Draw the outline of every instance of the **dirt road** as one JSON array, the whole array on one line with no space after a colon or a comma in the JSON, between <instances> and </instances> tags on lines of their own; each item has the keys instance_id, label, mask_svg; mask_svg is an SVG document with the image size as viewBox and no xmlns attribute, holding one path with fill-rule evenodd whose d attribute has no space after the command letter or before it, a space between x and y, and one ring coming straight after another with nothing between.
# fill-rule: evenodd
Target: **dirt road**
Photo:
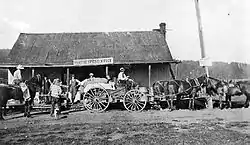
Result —
<instances>
[{"instance_id":1,"label":"dirt road","mask_svg":"<svg viewBox=\"0 0 250 145\"><path fill-rule=\"evenodd\" d=\"M224 110L214 109L210 110L206 109L197 111L181 110L169 112L168 110L164 110L160 111L156 110L152 110L140 112L131 112L116 110L112 110L102 113L92 113L85 111L64 114L60 120L56 120L47 114L39 114L33 115L33 118L13 118L13 116L8 116L5 121L0 122L0 144L130 144L183 144L187 145L202 144L250 144L250 109L244 109L236 109Z\"/></svg>"}]
</instances>

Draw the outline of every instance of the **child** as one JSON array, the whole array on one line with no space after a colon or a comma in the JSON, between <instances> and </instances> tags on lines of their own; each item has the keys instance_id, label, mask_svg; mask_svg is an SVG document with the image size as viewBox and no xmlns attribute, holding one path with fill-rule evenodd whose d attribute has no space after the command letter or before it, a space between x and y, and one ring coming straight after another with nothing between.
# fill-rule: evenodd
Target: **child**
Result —
<instances>
[{"instance_id":1,"label":"child","mask_svg":"<svg viewBox=\"0 0 250 145\"><path fill-rule=\"evenodd\" d=\"M60 82L59 79L55 79L54 78L53 83L50 88L50 93L52 100L51 110L50 114L52 117L54 112L55 106L55 104L57 104L59 108L59 112L60 112L61 104L60 100L60 96L62 92L62 90L60 86Z\"/></svg>"}]
</instances>

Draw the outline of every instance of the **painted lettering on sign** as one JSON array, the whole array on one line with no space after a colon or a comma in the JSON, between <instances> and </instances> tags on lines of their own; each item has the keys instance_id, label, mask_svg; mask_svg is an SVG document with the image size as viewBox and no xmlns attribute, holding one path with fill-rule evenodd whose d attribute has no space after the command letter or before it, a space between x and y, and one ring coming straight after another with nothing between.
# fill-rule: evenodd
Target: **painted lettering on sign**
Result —
<instances>
[{"instance_id":1,"label":"painted lettering on sign","mask_svg":"<svg viewBox=\"0 0 250 145\"><path fill-rule=\"evenodd\" d=\"M73 60L73 65L82 66L98 65L100 65L113 64L113 57L108 57L110 58L104 58L88 59L81 59Z\"/></svg>"}]
</instances>

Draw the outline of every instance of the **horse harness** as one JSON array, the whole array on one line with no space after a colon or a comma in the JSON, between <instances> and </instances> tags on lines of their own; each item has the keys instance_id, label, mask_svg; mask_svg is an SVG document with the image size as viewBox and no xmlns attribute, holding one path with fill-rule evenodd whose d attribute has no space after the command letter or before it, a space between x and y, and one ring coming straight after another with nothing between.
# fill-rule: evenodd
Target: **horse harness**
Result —
<instances>
[{"instance_id":1,"label":"horse harness","mask_svg":"<svg viewBox=\"0 0 250 145\"><path fill-rule=\"evenodd\" d=\"M173 80L173 82L177 85L179 89L178 88L178 93L166 95L164 96L170 96L182 94L184 93L185 95L189 95L191 94L187 92L189 91L193 88L195 88L200 87L200 89L202 84L200 84L197 78L192 79L194 80L195 84L195 86L194 86L189 82L191 81L185 80L189 85L190 87L188 89L182 90L180 93L180 89L183 85L182 84L178 84L176 80ZM158 83L163 89L164 87L160 81L155 82ZM170 85L172 86L174 85ZM174 87L170 87L172 88Z\"/></svg>"}]
</instances>

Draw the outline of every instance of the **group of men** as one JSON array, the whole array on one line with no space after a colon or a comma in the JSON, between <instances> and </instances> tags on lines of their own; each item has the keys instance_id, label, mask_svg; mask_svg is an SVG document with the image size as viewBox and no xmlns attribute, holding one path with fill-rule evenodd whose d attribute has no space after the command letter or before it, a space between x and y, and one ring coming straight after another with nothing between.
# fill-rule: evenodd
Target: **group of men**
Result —
<instances>
[{"instance_id":1,"label":"group of men","mask_svg":"<svg viewBox=\"0 0 250 145\"><path fill-rule=\"evenodd\" d=\"M62 96L62 92L61 83L59 79L54 79L52 83L45 75L44 77L44 89L43 89L45 94L49 94L50 97L46 99L49 100L51 103L51 115L52 117L54 110L56 102L59 106L61 106L60 99L61 94ZM75 75L73 74L70 80L70 87L69 91L71 95L71 102L74 102L74 99L77 92L77 86L81 85L82 82L75 78ZM21 64L16 67L16 71L14 73L13 78L14 76L13 83L13 84L21 86L20 85L20 83L24 81L23 80L21 70L25 69L24 68ZM126 85L129 84L130 81L129 76L128 77L125 73L125 69L122 67L121 67L117 78L117 82L120 84ZM94 74L90 72L89 77L87 80L90 81L94 79ZM111 80L110 76L107 75L107 80L109 81Z\"/></svg>"}]
</instances>

